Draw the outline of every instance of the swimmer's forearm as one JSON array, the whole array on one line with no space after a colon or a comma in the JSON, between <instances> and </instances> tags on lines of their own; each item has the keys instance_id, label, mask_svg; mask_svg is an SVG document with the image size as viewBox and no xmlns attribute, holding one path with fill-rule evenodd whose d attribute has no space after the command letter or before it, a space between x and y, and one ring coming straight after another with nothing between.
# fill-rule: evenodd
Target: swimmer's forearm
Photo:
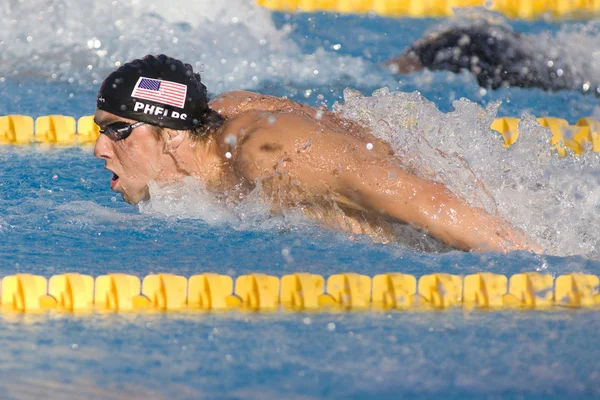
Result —
<instances>
[{"instance_id":1,"label":"swimmer's forearm","mask_svg":"<svg viewBox=\"0 0 600 400\"><path fill-rule=\"evenodd\" d=\"M420 228L445 243L457 248L469 251L499 251L504 252L521 249L529 249L526 236L512 227L509 223L482 210L471 206L464 200L454 195L442 185L420 179L395 168L389 169L373 167L363 169L357 179L351 178L350 187L361 187L357 200L365 206ZM393 170L394 179L389 179L390 170Z\"/></svg>"},{"instance_id":2,"label":"swimmer's forearm","mask_svg":"<svg viewBox=\"0 0 600 400\"><path fill-rule=\"evenodd\" d=\"M445 243L457 248L468 251L508 251L508 248L496 231L498 224L488 215L470 207L463 200L456 197L443 188L438 188L433 192L423 189L423 193L416 197L417 211L408 217L406 222L412 223ZM390 215L402 215L398 202L390 203Z\"/></svg>"},{"instance_id":3,"label":"swimmer's forearm","mask_svg":"<svg viewBox=\"0 0 600 400\"><path fill-rule=\"evenodd\" d=\"M488 251L495 251L504 252L527 249L527 237L501 218L489 214L481 209L470 206L467 202L450 193L443 202L433 207L437 214L427 221L430 225L428 229L433 235L441 238L446 237L446 243L450 243L461 249L481 252Z\"/></svg>"},{"instance_id":4,"label":"swimmer's forearm","mask_svg":"<svg viewBox=\"0 0 600 400\"><path fill-rule=\"evenodd\" d=\"M419 205L416 213L407 218L407 222L412 223L438 239L454 247L468 251L495 251L506 252L523 248L525 243L513 242L519 237L508 223L481 210L470 206L463 200L443 189L434 194L425 194L416 200ZM390 204L390 215L400 215L398 202Z\"/></svg>"}]
</instances>

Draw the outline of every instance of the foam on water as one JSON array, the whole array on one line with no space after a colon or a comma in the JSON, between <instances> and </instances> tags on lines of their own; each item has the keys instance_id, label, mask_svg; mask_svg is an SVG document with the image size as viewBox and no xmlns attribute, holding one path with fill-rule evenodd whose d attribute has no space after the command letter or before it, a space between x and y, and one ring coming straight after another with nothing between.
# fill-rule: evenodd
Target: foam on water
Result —
<instances>
[{"instance_id":1,"label":"foam on water","mask_svg":"<svg viewBox=\"0 0 600 400\"><path fill-rule=\"evenodd\" d=\"M199 180L192 177L188 177L180 182L167 184L159 184L153 181L149 183L150 193L150 198L140 203L138 207L142 214L170 219L199 219L211 225L229 226L233 229L240 230L270 231L274 229L288 229L292 227L299 227L316 226L313 222L308 220L300 211L292 209L282 210L281 214L275 215L271 214L271 207L264 194L260 183L247 195L242 199L233 199L231 195L219 198L210 193Z\"/></svg>"},{"instance_id":2,"label":"foam on water","mask_svg":"<svg viewBox=\"0 0 600 400\"><path fill-rule=\"evenodd\" d=\"M600 154L588 151L581 156L570 155L561 159L550 151L550 130L541 127L534 117L525 114L520 123L520 138L514 145L506 149L499 134L489 129L500 103L491 103L485 108L464 99L454 102L455 112L443 113L418 93L391 92L385 88L377 91L370 97L349 89L345 91L344 104L334 104L334 110L345 117L364 123L370 127L375 135L391 144L404 167L419 176L442 183L455 193L474 205L500 215L525 231L552 255L582 255L598 259L600 216L598 209L600 202ZM241 202L214 199L195 179L190 178L181 183L162 187L151 184L151 199L140 206L141 212L179 218L199 218L214 224L232 223L237 229L267 229L287 224L307 224L306 218L300 213L289 212L282 217L270 218L269 213L270 207L265 201L260 186ZM433 248L429 240L413 232L404 231L399 234L403 243L412 243L418 247Z\"/></svg>"},{"instance_id":3,"label":"foam on water","mask_svg":"<svg viewBox=\"0 0 600 400\"><path fill-rule=\"evenodd\" d=\"M149 53L166 53L190 63L201 72L210 92L217 93L238 88L255 89L268 82L308 89L341 81L350 87L394 87L399 84L390 72L371 61L371 57L351 56L320 46L305 55L289 34L295 29L292 23L279 26L273 22L270 12L250 1L238 0L219 2L200 0L190 3L183 0L119 1L33 0L29 1L9 1L0 6L0 81L38 77L52 81L59 80L96 88L109 71L124 62ZM588 82L590 90L600 85L600 43L597 39L600 29L597 20L585 23L565 25L556 35L545 32L528 35L535 47L531 50L562 61L575 76L576 87L581 89ZM459 12L457 16L436 24L433 31L449 26L473 24L475 20L490 20L508 27L507 20L496 14L477 9Z\"/></svg>"},{"instance_id":4,"label":"foam on water","mask_svg":"<svg viewBox=\"0 0 600 400\"><path fill-rule=\"evenodd\" d=\"M291 25L276 26L269 12L249 1L237 0L220 3L204 0L191 3L183 1L118 1L35 0L6 2L0 8L0 81L29 79L33 76L96 86L108 71L124 61L150 53L165 52L194 64L211 91L216 93L239 88L252 89L272 80L283 86L293 83L326 87L332 82L341 81L349 87L377 85L394 87L396 83L392 75L365 58L343 55L321 48L310 54L304 54L290 37ZM560 160L548 153L550 132L540 127L530 115L522 117L520 140L508 150L504 149L498 135L488 130L500 104L491 102L485 109L467 100L454 101L455 111L445 114L417 93L391 93L382 88L369 98L347 89L343 103L334 108L344 116L368 124L376 135L390 142L407 168L423 177L441 182L473 204L498 213L529 233L551 253L562 255L581 254L598 259L599 198L598 155L589 153ZM293 212L281 217L271 217L257 190L239 205L213 199L198 183L185 182L181 188L151 186L152 200L139 206L142 213L189 219L200 218L210 223L229 224L239 227L302 224L307 220ZM600 82L599 24L595 21L565 26L556 34L531 34L543 53L555 53L592 81ZM444 25L469 23L469 16L461 15L445 21ZM102 212L76 203L73 208L95 215ZM416 83L430 75L425 73L414 78ZM476 15L487 17L491 14L477 10ZM501 24L507 21L494 14Z\"/></svg>"},{"instance_id":5,"label":"foam on water","mask_svg":"<svg viewBox=\"0 0 600 400\"><path fill-rule=\"evenodd\" d=\"M131 221L139 221L143 218L137 214L127 214L119 212L117 210L102 206L92 201L72 201L65 204L60 204L53 207L61 216L60 220L65 224L86 225L100 225L108 223L119 223Z\"/></svg>"},{"instance_id":6,"label":"foam on water","mask_svg":"<svg viewBox=\"0 0 600 400\"><path fill-rule=\"evenodd\" d=\"M524 115L519 123L520 137L514 145L506 150L498 133L489 128L496 114L499 103L491 103L485 109L465 99L454 101L455 111L446 114L438 111L435 105L416 93L394 93L382 88L369 97L350 90L345 91L345 104L334 104L334 109L346 117L364 122L371 127L375 135L391 143L405 167L418 175L444 184L456 194L466 199L472 204L497 213L525 231L545 248L548 254L563 255L584 255L594 258L599 258L600 238L597 233L600 226L599 206L600 202L600 154L588 152L579 157L572 155L562 159L550 152L550 132L529 115Z\"/></svg>"},{"instance_id":7,"label":"foam on water","mask_svg":"<svg viewBox=\"0 0 600 400\"><path fill-rule=\"evenodd\" d=\"M596 398L600 392L597 343L600 315L596 310L557 310L553 312L463 312L461 308L446 312L256 313L26 314L1 313L1 390L5 397L24 398L58 392L61 398L122 398L126 397L179 398L451 398ZM370 276L397 270L417 276L437 272L460 274L491 271L508 275L538 268L554 275L576 271L597 274L599 262L578 257L536 257L519 252L506 255L453 252L441 255L406 251L401 247L355 243L313 228L281 235L267 227L297 226L307 221L291 214L272 218L259 188L236 205L210 195L193 179L173 188L151 184L152 201L142 205L140 214L109 191L110 175L85 147L41 150L41 146L0 146L0 225L2 277L21 271L46 276L75 271L94 276L121 271L141 278L151 273L168 272L189 277L205 270L234 276L258 272L279 276L299 270L324 276L353 270ZM345 102L335 108L344 115L366 123L396 146L399 154L422 175L448 182L454 190L481 206L503 214L545 243L557 243L552 252L587 254L598 259L591 248L598 234L598 171L596 155L559 159L548 154L547 133L529 116L522 117L520 140L507 151L487 126L499 105L482 107L460 99L452 112L444 115L417 93L389 93L382 89L370 98L347 91ZM248 1L217 2L196 15L196 2L170 1L173 6L153 11L147 2L7 0L0 5L0 77L18 81L27 71L44 77L57 70L57 79L91 82L117 61L110 56L143 55L149 46L168 46L172 37L153 41L152 36L164 26L195 34L193 47L225 52L226 64L213 59L206 74L210 90L244 87L269 81L270 56L293 63L289 69L274 67L273 85L284 87L305 69L307 79L319 79L321 94L331 90L330 81L341 77L335 52L321 51L312 65L308 56L285 51L295 45L282 30L280 48L267 49L279 34L266 14ZM75 116L83 111L76 102L94 103L94 94L68 102L60 84L40 85L34 78L23 80L33 92L49 86L41 101L57 104L55 110ZM455 75L432 72L434 81L420 87L420 74L406 79L439 101L468 82L470 94L477 90L470 75L460 75L452 89L437 79ZM558 95L515 89L511 96L522 100L520 107L571 109ZM229 39L249 44L238 52L213 44L225 31L248 37ZM348 57L348 87L359 88L358 71L370 62ZM67 28L61 39L45 28L50 5L56 10L55 26ZM256 27L241 19L236 26L226 21L238 12L258 12ZM195 63L201 54L177 43L171 48ZM389 76L377 71L370 84L384 87ZM15 102L15 85L3 86L3 98ZM40 113L40 102L23 105L24 114ZM244 69L232 83L222 78L237 67ZM265 30L273 34L263 47L257 42ZM102 42L98 50L86 44L95 37ZM20 24L7 25L7 9ZM421 29L421 22L407 21L410 29ZM188 16L199 24L176 24ZM332 18L331 29L347 30ZM35 52L49 56L32 63ZM254 60L258 67L243 66L244 60ZM378 26L372 35L388 35ZM580 115L566 112L572 123ZM311 73L318 60L319 75ZM15 47L15 34L24 39ZM223 12L224 3L236 11ZM590 245L580 249L581 239Z\"/></svg>"},{"instance_id":8,"label":"foam on water","mask_svg":"<svg viewBox=\"0 0 600 400\"><path fill-rule=\"evenodd\" d=\"M350 88L345 91L343 104L336 103L332 109L343 116L363 123L370 127L375 135L391 144L404 167L419 176L442 183L456 194L466 199L472 204L503 217L525 231L552 255L582 255L593 258L599 258L600 238L597 233L600 226L600 154L588 151L581 156L570 155L562 159L550 151L551 131L540 126L535 118L526 114L521 118L519 140L507 150L504 146L501 136L489 128L501 103L495 101L484 108L465 99L454 101L455 112L441 113L435 105L416 92L410 93L392 92L383 87L371 96L364 96ZM179 218L199 218L212 223L231 223L239 229L270 228L279 224L305 224L307 219L299 213L290 212L284 216L284 220L269 218L270 206L265 202L260 186L240 203L215 199L194 179L190 178L179 184L162 187L151 184L151 199L140 206L141 212ZM433 245L420 235L406 231L399 235L403 243L418 242L415 246L429 248Z\"/></svg>"},{"instance_id":9,"label":"foam on water","mask_svg":"<svg viewBox=\"0 0 600 400\"><path fill-rule=\"evenodd\" d=\"M276 27L268 11L257 6L254 2L243 0L220 2L201 0L191 3L182 0L164 1L115 1L36 0L27 2L13 1L0 6L3 16L0 21L0 79L29 78L36 76L51 80L58 80L97 86L111 69L127 61L149 54L165 53L184 60L200 71L211 92L216 93L239 88L254 88L262 82L271 80L289 82L322 84L341 76L350 81L369 82L380 69L360 58L340 56L320 48L313 54L302 54L296 44L287 37L291 26Z\"/></svg>"},{"instance_id":10,"label":"foam on water","mask_svg":"<svg viewBox=\"0 0 600 400\"><path fill-rule=\"evenodd\" d=\"M569 69L573 75L573 88L586 92L596 90L600 96L600 42L597 38L600 34L600 21L593 20L582 24L562 25L560 30L554 36L546 32L531 35L531 43L535 46L530 50L535 54L546 54L562 66Z\"/></svg>"},{"instance_id":11,"label":"foam on water","mask_svg":"<svg viewBox=\"0 0 600 400\"><path fill-rule=\"evenodd\" d=\"M561 24L560 28L555 34L545 30L538 33L524 34L518 44L525 54L534 54L539 61L539 65L531 65L524 63L520 66L525 70L545 70L546 66L555 69L560 76L564 75L564 87L590 92L597 91L596 95L600 95L600 42L597 38L600 34L600 20L591 20L580 23L570 24ZM456 28L471 28L478 25L497 25L509 31L519 31L511 27L507 18L497 13L475 8L476 9L459 9L454 17L445 19L431 29L430 33ZM502 37L502 29L497 33Z\"/></svg>"},{"instance_id":12,"label":"foam on water","mask_svg":"<svg viewBox=\"0 0 600 400\"><path fill-rule=\"evenodd\" d=\"M167 218L194 219L200 218L207 222L212 224L219 223L224 223L232 221L234 217L227 209L220 204L217 199L209 194L199 180L189 177L180 182L164 185L160 185L153 181L149 183L150 195L151 200L141 202L139 206L140 212L151 215L161 215Z\"/></svg>"}]
</instances>

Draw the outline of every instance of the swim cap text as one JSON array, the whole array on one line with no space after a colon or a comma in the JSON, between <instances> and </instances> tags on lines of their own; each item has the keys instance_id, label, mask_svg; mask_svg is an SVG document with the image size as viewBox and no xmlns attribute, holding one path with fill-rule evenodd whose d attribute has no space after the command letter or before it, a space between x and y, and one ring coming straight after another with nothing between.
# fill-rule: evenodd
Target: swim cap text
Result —
<instances>
[{"instance_id":1,"label":"swim cap text","mask_svg":"<svg viewBox=\"0 0 600 400\"><path fill-rule=\"evenodd\" d=\"M138 112L140 111L144 113L149 115L162 116L176 119L187 120L187 114L183 113L179 113L179 112L148 104L136 101L134 107L134 112Z\"/></svg>"}]
</instances>

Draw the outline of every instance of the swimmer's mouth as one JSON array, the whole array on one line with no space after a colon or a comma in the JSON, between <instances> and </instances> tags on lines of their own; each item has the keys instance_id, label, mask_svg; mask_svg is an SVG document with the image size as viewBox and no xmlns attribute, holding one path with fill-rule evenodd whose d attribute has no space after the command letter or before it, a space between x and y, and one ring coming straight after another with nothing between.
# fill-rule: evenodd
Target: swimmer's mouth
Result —
<instances>
[{"instance_id":1,"label":"swimmer's mouth","mask_svg":"<svg viewBox=\"0 0 600 400\"><path fill-rule=\"evenodd\" d=\"M110 185L111 189L114 189L114 187L116 184L119 178L119 176L117 174L113 173L113 176L111 180Z\"/></svg>"}]
</instances>

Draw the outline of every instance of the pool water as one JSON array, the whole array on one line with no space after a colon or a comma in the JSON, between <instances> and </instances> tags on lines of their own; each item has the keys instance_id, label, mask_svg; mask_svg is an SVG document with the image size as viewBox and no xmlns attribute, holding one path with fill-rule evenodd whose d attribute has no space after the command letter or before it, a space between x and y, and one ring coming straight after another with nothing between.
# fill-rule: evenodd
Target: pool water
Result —
<instances>
[{"instance_id":1,"label":"pool water","mask_svg":"<svg viewBox=\"0 0 600 400\"><path fill-rule=\"evenodd\" d=\"M436 158L417 146L401 123L409 117L418 119L434 144L451 154L459 147L474 172L483 179L502 213L546 245L549 253L474 254L455 251L423 252L400 243L385 245L323 229L291 213L272 218L260 204L249 202L230 209L192 185L195 201L174 201L169 192L155 187L155 198L140 208L126 204L109 189L110 174L92 154L92 147L8 146L0 148L0 276L24 272L47 276L74 271L96 276L114 271L142 276L159 271L189 276L206 271L234 276L258 271L279 276L299 270L328 276L349 271L370 275L397 270L418 276L439 271L464 275L484 270L509 275L524 271L543 271L556 276L571 272L600 273L600 174L598 154L562 159L547 156L546 134L530 116L557 116L573 123L585 115L600 119L600 98L575 91L551 92L513 88L484 92L469 73L425 72L403 77L394 76L379 63L397 54L426 31L448 21L381 18L373 15L299 14L272 13L240 0L227 7L204 1L137 2L37 1L10 4L0 16L0 115L21 113L35 117L57 113L76 117L93 114L98 84L115 63L161 51L180 57L199 68L212 95L237 88L284 96L313 105L324 104L354 119L366 118L379 136L406 144L438 169ZM457 309L444 312L262 313L74 314L0 315L0 388L3 398L168 398L197 399L342 398L346 399L447 398L591 398L600 396L599 338L600 312L583 310L467 312ZM580 67L592 82L600 82L598 22L506 21L516 29L539 37L541 49L570 42L562 55ZM485 125L497 115L523 116L523 142L508 152ZM467 181L448 166L439 175L468 196L472 192ZM375 123L384 116L398 129L390 133Z\"/></svg>"}]
</instances>

